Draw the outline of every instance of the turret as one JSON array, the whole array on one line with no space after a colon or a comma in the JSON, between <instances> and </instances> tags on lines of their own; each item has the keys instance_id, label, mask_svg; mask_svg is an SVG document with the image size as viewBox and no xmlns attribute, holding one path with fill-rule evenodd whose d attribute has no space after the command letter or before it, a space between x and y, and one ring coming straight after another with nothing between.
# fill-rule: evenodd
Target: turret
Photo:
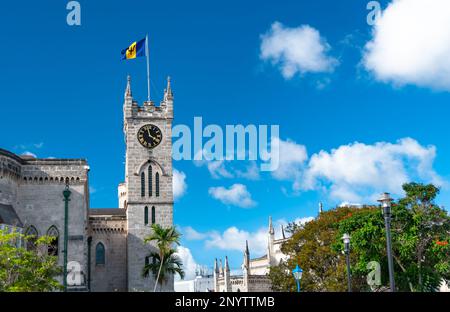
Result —
<instances>
[{"instance_id":1,"label":"turret","mask_svg":"<svg viewBox=\"0 0 450 312\"><path fill-rule=\"evenodd\" d=\"M323 203L321 202L319 202L319 216L323 211Z\"/></svg>"},{"instance_id":2,"label":"turret","mask_svg":"<svg viewBox=\"0 0 450 312\"><path fill-rule=\"evenodd\" d=\"M225 267L224 274L225 290L226 292L230 292L232 291L231 278L229 265L228 261L228 257L226 255L225 260Z\"/></svg>"},{"instance_id":3,"label":"turret","mask_svg":"<svg viewBox=\"0 0 450 312\"><path fill-rule=\"evenodd\" d=\"M269 262L269 265L273 263L274 252L274 248L275 234L272 222L272 218L273 217L269 216L269 222L268 241L268 245L267 258Z\"/></svg>"},{"instance_id":4,"label":"turret","mask_svg":"<svg viewBox=\"0 0 450 312\"><path fill-rule=\"evenodd\" d=\"M243 283L244 289L248 289L248 280L251 273L250 268L250 254L248 245L248 241L246 239L246 247L244 251L243 273Z\"/></svg>"},{"instance_id":5,"label":"turret","mask_svg":"<svg viewBox=\"0 0 450 312\"><path fill-rule=\"evenodd\" d=\"M244 270L250 270L250 254L248 246L248 242L246 239L246 247L244 251Z\"/></svg>"},{"instance_id":6,"label":"turret","mask_svg":"<svg viewBox=\"0 0 450 312\"><path fill-rule=\"evenodd\" d=\"M124 119L131 117L132 113L132 109L133 101L131 86L131 78L129 74L127 77L127 82L125 91L124 96L124 102L123 107Z\"/></svg>"},{"instance_id":7,"label":"turret","mask_svg":"<svg viewBox=\"0 0 450 312\"><path fill-rule=\"evenodd\" d=\"M220 259L219 272L219 276L223 276L224 272L223 268L222 259Z\"/></svg>"},{"instance_id":8,"label":"turret","mask_svg":"<svg viewBox=\"0 0 450 312\"><path fill-rule=\"evenodd\" d=\"M219 278L220 274L218 265L217 258L215 258L214 265L213 280L214 278L214 290L215 292L219 292Z\"/></svg>"},{"instance_id":9,"label":"turret","mask_svg":"<svg viewBox=\"0 0 450 312\"><path fill-rule=\"evenodd\" d=\"M167 85L164 91L164 97L162 102L161 103L161 107L165 109L169 118L172 117L173 117L173 98L174 98L172 89L171 85L171 81L170 77L167 77Z\"/></svg>"}]
</instances>

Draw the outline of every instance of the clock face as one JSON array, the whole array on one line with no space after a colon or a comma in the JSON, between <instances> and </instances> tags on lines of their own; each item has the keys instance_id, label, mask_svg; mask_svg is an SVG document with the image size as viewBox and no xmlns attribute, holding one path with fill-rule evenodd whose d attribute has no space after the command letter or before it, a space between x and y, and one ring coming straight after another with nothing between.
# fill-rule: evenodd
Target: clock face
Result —
<instances>
[{"instance_id":1,"label":"clock face","mask_svg":"<svg viewBox=\"0 0 450 312\"><path fill-rule=\"evenodd\" d=\"M138 132L138 140L142 146L146 147L147 148L153 148L160 144L162 140L162 133L160 129L156 126L151 124L148 124L141 127Z\"/></svg>"}]
</instances>

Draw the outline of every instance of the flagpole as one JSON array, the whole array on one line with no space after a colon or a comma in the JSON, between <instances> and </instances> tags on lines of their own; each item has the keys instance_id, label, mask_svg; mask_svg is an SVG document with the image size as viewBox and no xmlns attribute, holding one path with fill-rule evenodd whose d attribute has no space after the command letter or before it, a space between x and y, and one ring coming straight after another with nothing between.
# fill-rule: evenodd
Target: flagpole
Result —
<instances>
[{"instance_id":1,"label":"flagpole","mask_svg":"<svg viewBox=\"0 0 450 312\"><path fill-rule=\"evenodd\" d=\"M148 96L148 102L150 102L150 73L149 58L149 54L148 37L148 33L146 36L146 49L147 67L147 72Z\"/></svg>"}]
</instances>

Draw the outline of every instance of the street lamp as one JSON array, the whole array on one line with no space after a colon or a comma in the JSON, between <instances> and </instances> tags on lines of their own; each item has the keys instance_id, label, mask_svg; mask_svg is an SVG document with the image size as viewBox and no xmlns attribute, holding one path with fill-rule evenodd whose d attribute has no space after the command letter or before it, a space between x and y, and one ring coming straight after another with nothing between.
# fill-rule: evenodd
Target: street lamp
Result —
<instances>
[{"instance_id":1,"label":"street lamp","mask_svg":"<svg viewBox=\"0 0 450 312\"><path fill-rule=\"evenodd\" d=\"M383 193L378 201L380 202L383 210L383 214L385 221L387 247L388 267L389 271L390 289L391 292L395 292L395 286L394 273L393 262L391 242L391 233L390 229L391 217L391 202L394 200L391 198L389 193Z\"/></svg>"},{"instance_id":2,"label":"street lamp","mask_svg":"<svg viewBox=\"0 0 450 312\"><path fill-rule=\"evenodd\" d=\"M70 199L71 192L69 189L69 181L67 177L66 181L66 185L64 190L63 193L65 205L64 215L65 213L64 224L64 257L63 276L63 280L64 290L66 293L67 289L67 269L68 247L68 206Z\"/></svg>"},{"instance_id":3,"label":"street lamp","mask_svg":"<svg viewBox=\"0 0 450 312\"><path fill-rule=\"evenodd\" d=\"M350 260L349 256L350 250L350 235L347 233L345 233L342 238L344 243L344 252L346 256L347 273L348 285L348 292L352 292L351 279L351 275Z\"/></svg>"},{"instance_id":4,"label":"street lamp","mask_svg":"<svg viewBox=\"0 0 450 312\"><path fill-rule=\"evenodd\" d=\"M295 270L294 268L292 272L293 274L295 281L296 279L297 287L297 292L300 292L300 283L302 276L303 271L299 266L297 263Z\"/></svg>"}]
</instances>

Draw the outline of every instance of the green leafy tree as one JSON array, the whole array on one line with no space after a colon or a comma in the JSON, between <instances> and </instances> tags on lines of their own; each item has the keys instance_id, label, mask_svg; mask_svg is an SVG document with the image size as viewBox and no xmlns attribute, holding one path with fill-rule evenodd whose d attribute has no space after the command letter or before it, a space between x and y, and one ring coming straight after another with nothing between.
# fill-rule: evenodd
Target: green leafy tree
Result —
<instances>
[{"instance_id":1,"label":"green leafy tree","mask_svg":"<svg viewBox=\"0 0 450 312\"><path fill-rule=\"evenodd\" d=\"M11 232L4 230L0 230L0 292L39 292L61 290L63 286L55 279L60 275L62 270L57 264L57 257L48 254L48 246L51 242L53 238L48 236L43 236L37 239L32 236L26 236L16 231ZM28 249L23 246L26 242L28 246Z\"/></svg>"},{"instance_id":2,"label":"green leafy tree","mask_svg":"<svg viewBox=\"0 0 450 312\"><path fill-rule=\"evenodd\" d=\"M158 224L152 224L152 233L147 237L143 240L146 243L155 241L158 249L158 257L159 265L158 272L156 276L156 280L154 288L155 293L158 283L162 283L161 278L162 270L167 262L164 258L171 255L172 246L175 244L179 246L181 234L173 227L164 228ZM167 271L162 274L168 273ZM169 268L167 266L164 268ZM144 271L145 273L145 266Z\"/></svg>"},{"instance_id":3,"label":"green leafy tree","mask_svg":"<svg viewBox=\"0 0 450 312\"><path fill-rule=\"evenodd\" d=\"M282 262L277 266L271 267L269 274L272 284L273 290L278 291L296 291L296 284L291 272L294 267L298 264L303 270L303 276L301 282L302 291L347 291L345 256L340 252L336 252L335 248L336 238L339 232L339 222L344 219L349 217L360 208L348 208L344 207L321 213L319 217L301 226L298 225L290 227L294 233L288 241L284 243L281 250L285 254L289 256L287 261ZM360 280L356 279L354 289L360 284Z\"/></svg>"},{"instance_id":4,"label":"green leafy tree","mask_svg":"<svg viewBox=\"0 0 450 312\"><path fill-rule=\"evenodd\" d=\"M182 262L180 258L175 254L177 250L173 249L168 249L161 259L160 253L153 252L148 256L155 261L151 262L145 265L143 271L143 276L145 277L149 276L150 272L151 272L158 282L161 290L163 283L166 282L169 276L177 274L183 279L186 274L182 268Z\"/></svg>"},{"instance_id":5,"label":"green leafy tree","mask_svg":"<svg viewBox=\"0 0 450 312\"><path fill-rule=\"evenodd\" d=\"M402 186L407 195L392 206L392 242L396 287L401 291L433 291L437 290L442 280L448 281L450 277L450 219L446 211L437 206L434 201L440 190L433 185L426 185L415 183L410 183ZM384 220L380 209L375 207L369 210L355 213L352 217L340 222L339 236L345 232L351 233L352 258L357 258L353 268L354 275L363 277L367 272L367 264L371 261L376 261L381 264L383 285L387 285L388 277ZM342 243L336 241L335 251L342 247Z\"/></svg>"}]
</instances>

